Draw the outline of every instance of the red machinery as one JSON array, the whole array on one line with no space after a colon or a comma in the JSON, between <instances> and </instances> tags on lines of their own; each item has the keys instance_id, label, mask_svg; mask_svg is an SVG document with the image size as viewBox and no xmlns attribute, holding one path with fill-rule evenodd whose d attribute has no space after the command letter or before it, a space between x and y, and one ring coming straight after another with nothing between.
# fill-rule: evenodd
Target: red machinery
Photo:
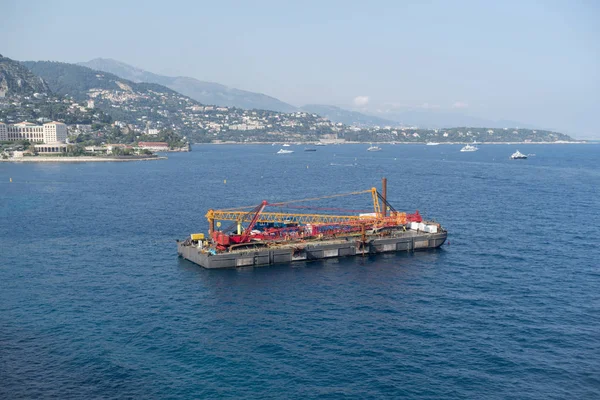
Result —
<instances>
[{"instance_id":1,"label":"red machinery","mask_svg":"<svg viewBox=\"0 0 600 400\"><path fill-rule=\"evenodd\" d=\"M263 202L253 210L246 215L253 215L250 224L242 231L240 219L237 223L237 234L229 235L220 231L212 231L211 236L216 244L222 247L228 246L232 244L238 244L250 242L250 235L254 226L258 220L261 213L267 204L267 201L263 200ZM225 232L229 231L234 225L225 230Z\"/></svg>"},{"instance_id":2,"label":"red machinery","mask_svg":"<svg viewBox=\"0 0 600 400\"><path fill-rule=\"evenodd\" d=\"M374 188L363 191L317 198L290 201L283 203L268 204L266 200L249 211L237 211L240 209L224 210L209 210L206 216L209 222L210 235L218 250L224 250L234 245L260 241L264 243L288 240L309 240L315 238L330 237L344 235L352 235L369 230L393 229L400 228L411 222L421 222L422 218L417 210L415 214L408 214L396 211L386 199L386 181L384 177L383 184L383 196ZM266 206L293 208L288 204L304 201L311 201L328 198L367 193L371 192L374 212L356 215L305 214L270 212L264 212ZM235 221L232 225L221 231L215 230L215 220L224 220ZM253 230L258 221L272 226L258 231ZM243 222L248 222L246 227L241 226Z\"/></svg>"}]
</instances>

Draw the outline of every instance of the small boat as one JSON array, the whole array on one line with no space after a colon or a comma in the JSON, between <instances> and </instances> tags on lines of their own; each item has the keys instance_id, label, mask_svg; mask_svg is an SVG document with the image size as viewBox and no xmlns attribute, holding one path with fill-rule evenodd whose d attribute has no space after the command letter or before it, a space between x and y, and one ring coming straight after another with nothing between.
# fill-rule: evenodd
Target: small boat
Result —
<instances>
[{"instance_id":1,"label":"small boat","mask_svg":"<svg viewBox=\"0 0 600 400\"><path fill-rule=\"evenodd\" d=\"M314 152L317 150L314 148L305 148L304 151L307 152Z\"/></svg>"},{"instance_id":2,"label":"small boat","mask_svg":"<svg viewBox=\"0 0 600 400\"><path fill-rule=\"evenodd\" d=\"M427 142L426 145L429 146L435 146L439 145L439 143L433 142Z\"/></svg>"},{"instance_id":3,"label":"small boat","mask_svg":"<svg viewBox=\"0 0 600 400\"><path fill-rule=\"evenodd\" d=\"M286 144L281 145L284 147L290 147L290 144L284 143Z\"/></svg>"},{"instance_id":4,"label":"small boat","mask_svg":"<svg viewBox=\"0 0 600 400\"><path fill-rule=\"evenodd\" d=\"M462 148L461 149L460 151L463 152L473 152L478 150L478 147L468 144Z\"/></svg>"},{"instance_id":5,"label":"small boat","mask_svg":"<svg viewBox=\"0 0 600 400\"><path fill-rule=\"evenodd\" d=\"M383 150L380 147L371 145L367 150L368 151L374 152Z\"/></svg>"},{"instance_id":6,"label":"small boat","mask_svg":"<svg viewBox=\"0 0 600 400\"><path fill-rule=\"evenodd\" d=\"M326 146L326 144L324 143L316 143L315 146Z\"/></svg>"},{"instance_id":7,"label":"small boat","mask_svg":"<svg viewBox=\"0 0 600 400\"><path fill-rule=\"evenodd\" d=\"M295 152L293 150L289 150L281 149L275 154L290 154Z\"/></svg>"},{"instance_id":8,"label":"small boat","mask_svg":"<svg viewBox=\"0 0 600 400\"><path fill-rule=\"evenodd\" d=\"M527 159L528 156L522 153L518 150L510 156L510 159Z\"/></svg>"}]
</instances>

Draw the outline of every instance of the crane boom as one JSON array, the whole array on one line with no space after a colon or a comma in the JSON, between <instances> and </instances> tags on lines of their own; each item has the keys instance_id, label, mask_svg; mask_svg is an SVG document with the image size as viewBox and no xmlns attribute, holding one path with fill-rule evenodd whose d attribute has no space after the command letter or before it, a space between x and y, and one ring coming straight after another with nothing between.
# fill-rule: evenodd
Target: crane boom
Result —
<instances>
[{"instance_id":1,"label":"crane boom","mask_svg":"<svg viewBox=\"0 0 600 400\"><path fill-rule=\"evenodd\" d=\"M257 222L266 223L289 223L293 222L301 224L324 224L329 223L334 224L360 220L365 218L355 215L334 215L320 214L290 213L268 212L261 212L258 216ZM206 216L209 222L217 220L224 221L233 221L248 222L252 220L253 214L243 211L209 210Z\"/></svg>"},{"instance_id":2,"label":"crane boom","mask_svg":"<svg viewBox=\"0 0 600 400\"><path fill-rule=\"evenodd\" d=\"M363 221L367 222L377 220L394 220L406 218L406 213L393 213L389 216L384 218L380 217L349 215L339 215L292 213L262 212L255 214L242 211L231 211L209 210L206 216L210 224L216 220L225 221L272 223L278 223L287 224L291 223L304 224L351 224Z\"/></svg>"},{"instance_id":3,"label":"crane boom","mask_svg":"<svg viewBox=\"0 0 600 400\"><path fill-rule=\"evenodd\" d=\"M374 211L377 217L381 216L381 210L379 200L379 196L380 196L376 188L374 186L371 190L371 192L373 200L374 207Z\"/></svg>"},{"instance_id":4,"label":"crane boom","mask_svg":"<svg viewBox=\"0 0 600 400\"><path fill-rule=\"evenodd\" d=\"M242 228L240 224L250 222L250 226L245 230L249 232L256 223L268 223L291 224L306 225L310 224L317 225L354 225L362 223L374 224L379 225L389 223L406 223L406 213L402 213L398 212L390 205L385 196L382 196L374 187L369 190L355 192L338 195L326 196L320 198L296 200L280 203L272 203L275 207L297 202L359 194L370 192L372 196L374 215L341 215L271 212L264 212L264 208L269 204L265 201L253 210L249 211L244 211L240 209L216 210L212 209L208 210L206 217L209 223L209 232L214 232L215 221L236 221L238 228L238 235L242 234ZM386 215L389 209L390 215Z\"/></svg>"},{"instance_id":5,"label":"crane boom","mask_svg":"<svg viewBox=\"0 0 600 400\"><path fill-rule=\"evenodd\" d=\"M245 243L248 239L253 228L259 219L260 215L264 209L267 204L267 201L263 201L256 209L256 211L251 220L250 223L244 232L242 236L240 241L241 243Z\"/></svg>"},{"instance_id":6,"label":"crane boom","mask_svg":"<svg viewBox=\"0 0 600 400\"><path fill-rule=\"evenodd\" d=\"M319 198L296 200L270 204L265 201L250 210L245 207L220 210L209 209L206 215L209 225L209 232L213 244L219 250L231 249L235 246L240 246L261 241L265 243L293 238L328 237L339 235L350 235L358 231L381 232L385 233L390 230L406 228L407 222L420 222L421 218L418 213L409 215L395 210L387 200L385 191L382 196L375 187L369 190L339 195L326 196ZM349 214L343 215L264 211L268 205L291 208L297 207L289 204L313 200L325 199L371 192L374 213L362 214ZM215 221L233 221L232 225L222 230L215 230L215 225ZM262 224L256 231L252 231L258 223ZM386 182L384 177L383 183L384 191L386 188ZM340 210L344 212L351 212L351 210ZM216 226L220 227L221 223L217 222Z\"/></svg>"}]
</instances>

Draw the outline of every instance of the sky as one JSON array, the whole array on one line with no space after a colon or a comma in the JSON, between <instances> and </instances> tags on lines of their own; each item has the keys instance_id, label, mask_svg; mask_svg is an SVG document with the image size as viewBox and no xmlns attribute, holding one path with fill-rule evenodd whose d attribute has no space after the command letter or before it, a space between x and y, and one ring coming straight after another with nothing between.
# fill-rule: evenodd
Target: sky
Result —
<instances>
[{"instance_id":1,"label":"sky","mask_svg":"<svg viewBox=\"0 0 600 400\"><path fill-rule=\"evenodd\" d=\"M383 1L243 1L149 0L136 2L124 0L80 1L0 0L0 54L18 60L87 61L96 57L112 58L155 73L186 76L270 95L297 106L308 104L330 104L382 116L404 109L435 113L459 113L495 121L508 120L569 133L578 138L600 138L597 118L600 108L600 2L595 0L549 1L540 0L474 1L397 0Z\"/></svg>"}]
</instances>

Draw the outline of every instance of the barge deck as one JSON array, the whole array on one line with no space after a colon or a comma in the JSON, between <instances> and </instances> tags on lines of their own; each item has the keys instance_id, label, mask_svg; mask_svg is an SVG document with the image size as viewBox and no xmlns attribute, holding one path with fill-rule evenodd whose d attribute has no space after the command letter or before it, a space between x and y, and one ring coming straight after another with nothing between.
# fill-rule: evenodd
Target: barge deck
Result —
<instances>
[{"instance_id":1,"label":"barge deck","mask_svg":"<svg viewBox=\"0 0 600 400\"><path fill-rule=\"evenodd\" d=\"M185 259L208 269L229 268L257 266L263 266L301 261L307 261L350 256L356 256L389 252L411 251L438 248L446 241L447 232L430 233L408 230L391 236L381 237L368 237L366 242L353 237L349 237L317 241L276 244L264 248L236 250L230 252L213 254L192 244L182 241L178 242L178 254Z\"/></svg>"},{"instance_id":2,"label":"barge deck","mask_svg":"<svg viewBox=\"0 0 600 400\"><path fill-rule=\"evenodd\" d=\"M207 237L202 233L191 234L187 239L177 242L178 255L202 267L210 269L258 266L380 253L431 249L440 247L446 241L447 233L440 224L432 221L424 221L418 211L413 214L397 211L387 200L387 180L382 178L382 194L375 188L356 192L275 203L268 203L265 199L257 206L217 210L209 209L206 215L209 228ZM309 202L369 193L373 203L373 212L328 207L297 206L299 202ZM340 211L345 214L322 214L300 213L294 211L297 207L331 211ZM293 211L264 211L267 206L271 208L287 208ZM231 225L220 230L221 221L231 221Z\"/></svg>"}]
</instances>

